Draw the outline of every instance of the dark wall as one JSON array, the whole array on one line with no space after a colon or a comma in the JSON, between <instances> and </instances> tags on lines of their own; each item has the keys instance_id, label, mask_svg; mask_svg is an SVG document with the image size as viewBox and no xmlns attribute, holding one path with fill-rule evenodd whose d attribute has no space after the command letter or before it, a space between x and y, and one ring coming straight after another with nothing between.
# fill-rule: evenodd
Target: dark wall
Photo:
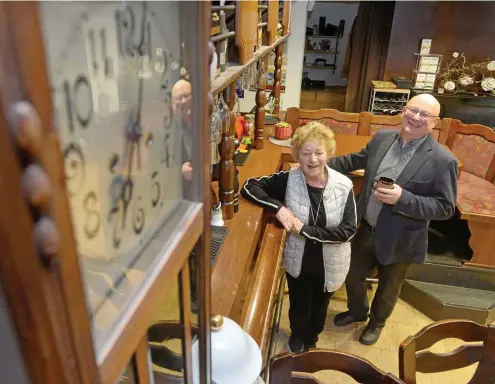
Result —
<instances>
[{"instance_id":1,"label":"dark wall","mask_svg":"<svg viewBox=\"0 0 495 384\"><path fill-rule=\"evenodd\" d=\"M468 60L477 59L495 58L495 2L477 2L473 1L451 2L410 2L396 1L395 10L385 70L384 79L389 80L394 76L405 76L411 79L416 63L415 53L419 52L421 38L429 38L433 40L430 52L444 55L443 66L450 60L453 51L464 52Z\"/></svg>"}]
</instances>

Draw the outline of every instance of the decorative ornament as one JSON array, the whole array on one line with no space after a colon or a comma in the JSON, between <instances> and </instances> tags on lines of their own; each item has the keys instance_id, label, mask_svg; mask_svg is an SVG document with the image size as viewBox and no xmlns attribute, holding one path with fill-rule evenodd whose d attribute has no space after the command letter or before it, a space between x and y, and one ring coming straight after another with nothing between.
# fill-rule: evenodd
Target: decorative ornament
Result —
<instances>
[{"instance_id":1,"label":"decorative ornament","mask_svg":"<svg viewBox=\"0 0 495 384\"><path fill-rule=\"evenodd\" d=\"M444 89L448 90L449 91L453 91L456 87L455 83L452 81L447 81L444 85Z\"/></svg>"},{"instance_id":2,"label":"decorative ornament","mask_svg":"<svg viewBox=\"0 0 495 384\"><path fill-rule=\"evenodd\" d=\"M488 92L494 89L495 87L493 83L495 67L495 61L488 59L477 61L468 62L464 54L464 53L453 52L453 57L443 70L437 77L441 81L440 84L445 83L444 88L449 91L453 91L456 87L463 86L471 86L474 84L479 84L483 91ZM472 87L468 90L472 92L477 92L476 88Z\"/></svg>"},{"instance_id":3,"label":"decorative ornament","mask_svg":"<svg viewBox=\"0 0 495 384\"><path fill-rule=\"evenodd\" d=\"M487 77L483 79L481 83L481 86L483 90L488 92L494 90L495 88L495 78L489 77Z\"/></svg>"},{"instance_id":4,"label":"decorative ornament","mask_svg":"<svg viewBox=\"0 0 495 384\"><path fill-rule=\"evenodd\" d=\"M474 83L474 79L472 77L465 75L459 78L459 84L465 86L470 85Z\"/></svg>"}]
</instances>

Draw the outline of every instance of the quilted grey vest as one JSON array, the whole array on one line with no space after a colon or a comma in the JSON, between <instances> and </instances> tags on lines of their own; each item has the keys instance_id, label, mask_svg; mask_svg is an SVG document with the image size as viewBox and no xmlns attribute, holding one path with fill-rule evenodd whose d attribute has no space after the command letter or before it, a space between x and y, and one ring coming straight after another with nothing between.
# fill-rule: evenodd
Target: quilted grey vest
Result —
<instances>
[{"instance_id":1,"label":"quilted grey vest","mask_svg":"<svg viewBox=\"0 0 495 384\"><path fill-rule=\"evenodd\" d=\"M349 193L352 188L352 183L349 178L326 166L328 174L328 181L323 193L323 203L326 215L326 227L336 227L341 223ZM343 285L349 269L351 249L350 242L342 243L325 242L322 246L325 275L325 290L329 292L335 291ZM298 168L297 170L290 170L285 199L285 206L307 226L310 213L310 201L305 179L303 172ZM286 270L292 277L296 278L300 275L306 239L304 236L294 233L290 233L287 238L284 253L284 265Z\"/></svg>"}]
</instances>

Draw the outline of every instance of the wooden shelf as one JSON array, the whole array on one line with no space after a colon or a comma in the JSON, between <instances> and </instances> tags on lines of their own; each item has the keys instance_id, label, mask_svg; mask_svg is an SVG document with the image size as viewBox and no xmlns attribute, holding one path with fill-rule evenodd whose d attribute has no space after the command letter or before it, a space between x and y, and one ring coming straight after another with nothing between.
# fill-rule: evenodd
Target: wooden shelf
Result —
<instances>
[{"instance_id":1,"label":"wooden shelf","mask_svg":"<svg viewBox=\"0 0 495 384\"><path fill-rule=\"evenodd\" d=\"M228 87L228 85L237 80L248 67L262 59L270 52L274 50L277 46L284 42L290 35L290 32L286 35L278 38L272 45L268 46L263 46L255 53L253 58L244 65L238 65L228 66L225 72L222 73L216 78L211 82L211 91L214 96L218 94Z\"/></svg>"},{"instance_id":2,"label":"wooden shelf","mask_svg":"<svg viewBox=\"0 0 495 384\"><path fill-rule=\"evenodd\" d=\"M335 69L336 67L336 65L311 65L305 64L304 67L309 68L327 69Z\"/></svg>"},{"instance_id":3,"label":"wooden shelf","mask_svg":"<svg viewBox=\"0 0 495 384\"><path fill-rule=\"evenodd\" d=\"M304 52L311 53L329 54L339 54L339 51L333 50L304 50L306 51Z\"/></svg>"}]
</instances>

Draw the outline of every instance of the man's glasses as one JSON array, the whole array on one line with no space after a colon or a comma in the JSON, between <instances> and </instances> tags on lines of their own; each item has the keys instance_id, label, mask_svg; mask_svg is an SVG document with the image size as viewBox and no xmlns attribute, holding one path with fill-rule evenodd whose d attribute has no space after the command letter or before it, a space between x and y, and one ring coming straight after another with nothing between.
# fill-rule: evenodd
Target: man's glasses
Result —
<instances>
[{"instance_id":1,"label":"man's glasses","mask_svg":"<svg viewBox=\"0 0 495 384\"><path fill-rule=\"evenodd\" d=\"M438 116L434 116L426 112L418 110L418 109L405 106L406 110L410 112L411 114L416 115L419 113L420 118L425 119L434 119L438 118Z\"/></svg>"}]
</instances>

